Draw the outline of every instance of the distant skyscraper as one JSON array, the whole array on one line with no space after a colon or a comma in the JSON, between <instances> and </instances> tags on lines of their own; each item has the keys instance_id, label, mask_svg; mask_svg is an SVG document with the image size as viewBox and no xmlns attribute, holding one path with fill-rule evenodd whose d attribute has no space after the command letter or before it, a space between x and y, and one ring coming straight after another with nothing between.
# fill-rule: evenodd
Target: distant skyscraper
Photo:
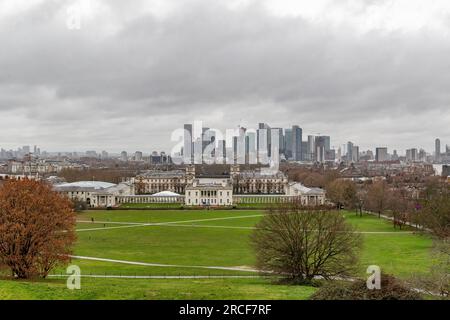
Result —
<instances>
[{"instance_id":1,"label":"distant skyscraper","mask_svg":"<svg viewBox=\"0 0 450 320\"><path fill-rule=\"evenodd\" d=\"M316 136L314 139L314 151L310 156L310 158L322 163L326 160L334 160L335 158L335 154L334 149L332 153L331 148L331 140L330 136ZM310 136L308 138L308 144L310 144L309 138Z\"/></svg>"},{"instance_id":2,"label":"distant skyscraper","mask_svg":"<svg viewBox=\"0 0 450 320\"><path fill-rule=\"evenodd\" d=\"M203 127L202 130L202 153L206 147L209 143L210 142L209 131L208 133L209 128L205 127Z\"/></svg>"},{"instance_id":3,"label":"distant skyscraper","mask_svg":"<svg viewBox=\"0 0 450 320\"><path fill-rule=\"evenodd\" d=\"M283 129L281 128L271 128L271 132L276 131L278 131L279 141L279 154L283 153L284 149L284 140Z\"/></svg>"},{"instance_id":4,"label":"distant skyscraper","mask_svg":"<svg viewBox=\"0 0 450 320\"><path fill-rule=\"evenodd\" d=\"M246 137L245 139L246 128L242 127L239 127L237 136L233 137L233 145L234 163L237 164L243 164L245 163L246 153Z\"/></svg>"},{"instance_id":5,"label":"distant skyscraper","mask_svg":"<svg viewBox=\"0 0 450 320\"><path fill-rule=\"evenodd\" d=\"M418 160L422 162L426 162L427 155L425 150L424 149L420 149L418 153L417 160Z\"/></svg>"},{"instance_id":6,"label":"distant skyscraper","mask_svg":"<svg viewBox=\"0 0 450 320\"><path fill-rule=\"evenodd\" d=\"M347 162L352 162L353 160L353 150L354 152L353 146L354 146L352 142L348 141L350 142L347 142L347 147L346 145L347 151L346 156Z\"/></svg>"},{"instance_id":7,"label":"distant skyscraper","mask_svg":"<svg viewBox=\"0 0 450 320\"><path fill-rule=\"evenodd\" d=\"M184 138L183 155L183 159L184 163L188 164L192 163L193 157L193 144L192 133L193 135L192 128L192 124L185 124L184 127Z\"/></svg>"},{"instance_id":8,"label":"distant skyscraper","mask_svg":"<svg viewBox=\"0 0 450 320\"><path fill-rule=\"evenodd\" d=\"M259 146L266 146L267 148L267 154L268 158L270 156L271 144L271 135L270 133L271 129L269 125L265 123L260 123L258 124L257 137L257 141L258 153L259 151ZM267 141L260 141L260 139L264 139Z\"/></svg>"},{"instance_id":9,"label":"distant skyscraper","mask_svg":"<svg viewBox=\"0 0 450 320\"><path fill-rule=\"evenodd\" d=\"M217 142L217 146L215 154L215 162L218 164L223 164L225 163L226 153L226 147L225 140L218 140Z\"/></svg>"},{"instance_id":10,"label":"distant skyscraper","mask_svg":"<svg viewBox=\"0 0 450 320\"><path fill-rule=\"evenodd\" d=\"M257 153L256 138L256 134L253 130L253 132L247 132L246 135L246 163L251 164L256 164L257 162Z\"/></svg>"},{"instance_id":11,"label":"distant skyscraper","mask_svg":"<svg viewBox=\"0 0 450 320\"><path fill-rule=\"evenodd\" d=\"M359 146L353 146L352 153L352 162L356 163L359 162Z\"/></svg>"},{"instance_id":12,"label":"distant skyscraper","mask_svg":"<svg viewBox=\"0 0 450 320\"><path fill-rule=\"evenodd\" d=\"M215 151L215 145L216 133L215 131L210 129L211 128L202 128L202 140L203 140L202 144L203 162L210 164L214 163Z\"/></svg>"},{"instance_id":13,"label":"distant skyscraper","mask_svg":"<svg viewBox=\"0 0 450 320\"><path fill-rule=\"evenodd\" d=\"M292 128L292 142L293 150L292 149L293 156L293 160L297 161L301 161L302 159L302 128L296 125L295 124Z\"/></svg>"},{"instance_id":14,"label":"distant skyscraper","mask_svg":"<svg viewBox=\"0 0 450 320\"><path fill-rule=\"evenodd\" d=\"M322 140L323 138L324 143L325 151L330 151L331 149L331 140L330 136L321 136Z\"/></svg>"},{"instance_id":15,"label":"distant skyscraper","mask_svg":"<svg viewBox=\"0 0 450 320\"><path fill-rule=\"evenodd\" d=\"M337 151L337 159L340 163L341 162L342 156L342 150L340 146Z\"/></svg>"},{"instance_id":16,"label":"distant skyscraper","mask_svg":"<svg viewBox=\"0 0 450 320\"><path fill-rule=\"evenodd\" d=\"M435 141L435 160L436 162L440 161L441 151L441 144L440 139L437 138Z\"/></svg>"},{"instance_id":17,"label":"distant skyscraper","mask_svg":"<svg viewBox=\"0 0 450 320\"><path fill-rule=\"evenodd\" d=\"M302 161L307 161L309 160L307 156L308 154L308 142L306 141L302 141Z\"/></svg>"},{"instance_id":18,"label":"distant skyscraper","mask_svg":"<svg viewBox=\"0 0 450 320\"><path fill-rule=\"evenodd\" d=\"M392 158L391 159L395 161L397 161L399 158L397 151L398 150L393 150Z\"/></svg>"},{"instance_id":19,"label":"distant skyscraper","mask_svg":"<svg viewBox=\"0 0 450 320\"><path fill-rule=\"evenodd\" d=\"M328 161L335 161L336 159L336 151L335 149L331 149L327 151L325 151L325 160Z\"/></svg>"},{"instance_id":20,"label":"distant skyscraper","mask_svg":"<svg viewBox=\"0 0 450 320\"><path fill-rule=\"evenodd\" d=\"M380 147L376 148L376 153L375 160L378 162L388 161L388 149L385 147Z\"/></svg>"},{"instance_id":21,"label":"distant skyscraper","mask_svg":"<svg viewBox=\"0 0 450 320\"><path fill-rule=\"evenodd\" d=\"M122 151L121 153L120 160L125 162L128 161L128 156L126 151Z\"/></svg>"},{"instance_id":22,"label":"distant skyscraper","mask_svg":"<svg viewBox=\"0 0 450 320\"><path fill-rule=\"evenodd\" d=\"M326 144L326 137L322 136L316 136L315 139L315 158L314 160L321 163L325 162Z\"/></svg>"},{"instance_id":23,"label":"distant skyscraper","mask_svg":"<svg viewBox=\"0 0 450 320\"><path fill-rule=\"evenodd\" d=\"M315 151L316 153L315 146L315 136L311 135L308 136L307 145L307 154L306 159L309 161L314 161L315 159Z\"/></svg>"},{"instance_id":24,"label":"distant skyscraper","mask_svg":"<svg viewBox=\"0 0 450 320\"><path fill-rule=\"evenodd\" d=\"M290 129L285 129L285 133L284 146L285 144L284 151L286 159L292 159L293 155L292 150L293 152L292 137L292 129L288 128Z\"/></svg>"},{"instance_id":25,"label":"distant skyscraper","mask_svg":"<svg viewBox=\"0 0 450 320\"><path fill-rule=\"evenodd\" d=\"M406 160L409 162L413 162L418 160L418 152L416 148L414 148L406 150Z\"/></svg>"},{"instance_id":26,"label":"distant skyscraper","mask_svg":"<svg viewBox=\"0 0 450 320\"><path fill-rule=\"evenodd\" d=\"M137 161L142 161L143 155L141 151L136 151L135 154L134 158L136 162Z\"/></svg>"},{"instance_id":27,"label":"distant skyscraper","mask_svg":"<svg viewBox=\"0 0 450 320\"><path fill-rule=\"evenodd\" d=\"M269 151L269 143L268 145L269 140L267 136L270 132L271 131L266 128L262 127L261 123L258 130L257 131L257 148L258 162L264 164L268 163Z\"/></svg>"}]
</instances>

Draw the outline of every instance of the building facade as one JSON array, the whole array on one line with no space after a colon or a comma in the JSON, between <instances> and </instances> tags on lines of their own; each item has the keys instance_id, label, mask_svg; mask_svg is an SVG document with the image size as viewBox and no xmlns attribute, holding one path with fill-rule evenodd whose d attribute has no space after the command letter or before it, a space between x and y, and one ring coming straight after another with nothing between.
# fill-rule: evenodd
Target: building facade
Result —
<instances>
[{"instance_id":1,"label":"building facade","mask_svg":"<svg viewBox=\"0 0 450 320\"><path fill-rule=\"evenodd\" d=\"M134 194L134 188L132 184L126 183L115 184L98 181L81 181L77 182L57 184L53 186L54 190L72 200L81 201L86 203L88 207L92 208L101 207L114 207L118 205L117 201L118 197Z\"/></svg>"},{"instance_id":2,"label":"building facade","mask_svg":"<svg viewBox=\"0 0 450 320\"><path fill-rule=\"evenodd\" d=\"M233 206L233 189L228 179L205 179L200 178L194 180L192 185L186 187L185 198L185 206Z\"/></svg>"},{"instance_id":3,"label":"building facade","mask_svg":"<svg viewBox=\"0 0 450 320\"><path fill-rule=\"evenodd\" d=\"M148 171L135 177L127 179L135 185L136 194L141 195L153 194L164 191L168 191L175 192L179 194L185 194L186 188L194 183L195 178L218 178L229 179L233 189L233 194L285 194L288 181L287 177L281 172L268 175L262 173L259 169L251 170L241 171L239 165L232 165L228 167L228 172L221 172L221 174L211 174L201 175L200 172L196 172L196 168L194 165L186 166L185 171L181 170L163 171Z\"/></svg>"}]
</instances>

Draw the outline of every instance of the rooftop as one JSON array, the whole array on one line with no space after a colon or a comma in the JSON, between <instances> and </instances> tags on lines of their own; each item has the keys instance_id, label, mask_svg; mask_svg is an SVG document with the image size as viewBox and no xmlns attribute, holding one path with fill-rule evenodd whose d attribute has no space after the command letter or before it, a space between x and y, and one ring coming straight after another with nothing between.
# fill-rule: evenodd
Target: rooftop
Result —
<instances>
[{"instance_id":1,"label":"rooftop","mask_svg":"<svg viewBox=\"0 0 450 320\"><path fill-rule=\"evenodd\" d=\"M177 197L181 195L179 194L174 192L168 191L163 191L156 193L151 196L158 197Z\"/></svg>"},{"instance_id":2,"label":"rooftop","mask_svg":"<svg viewBox=\"0 0 450 320\"><path fill-rule=\"evenodd\" d=\"M151 171L147 171L138 175L138 176L150 178L155 177L181 177L185 176L185 172L181 170L162 171L152 170Z\"/></svg>"},{"instance_id":3,"label":"rooftop","mask_svg":"<svg viewBox=\"0 0 450 320\"><path fill-rule=\"evenodd\" d=\"M116 186L116 184L106 182L98 181L81 181L77 182L67 183L63 183L56 185L55 186L55 187L60 188L78 188L82 189L82 188L98 190L105 189Z\"/></svg>"}]
</instances>

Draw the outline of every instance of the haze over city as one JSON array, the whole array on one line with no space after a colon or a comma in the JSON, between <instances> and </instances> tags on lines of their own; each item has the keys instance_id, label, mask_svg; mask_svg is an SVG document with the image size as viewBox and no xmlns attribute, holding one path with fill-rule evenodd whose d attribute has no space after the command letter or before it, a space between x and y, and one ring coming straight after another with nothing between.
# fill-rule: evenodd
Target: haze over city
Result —
<instances>
[{"instance_id":1,"label":"haze over city","mask_svg":"<svg viewBox=\"0 0 450 320\"><path fill-rule=\"evenodd\" d=\"M446 1L313 1L193 1L136 1L130 6L121 1L35 1L0 1L0 39L3 48L0 54L0 89L1 147L6 148L37 144L49 151L100 150L106 149L111 152L170 150L170 133L197 118L213 128L256 127L259 122L269 123L274 127L287 128L294 124L301 126L305 135L321 133L332 137L332 145L336 147L351 141L359 145L361 150L384 146L401 151L411 148L424 148L432 154L435 138L440 138L444 146L450 142L449 84L450 50L449 6ZM69 24L74 12L78 14L80 26Z\"/></svg>"}]
</instances>

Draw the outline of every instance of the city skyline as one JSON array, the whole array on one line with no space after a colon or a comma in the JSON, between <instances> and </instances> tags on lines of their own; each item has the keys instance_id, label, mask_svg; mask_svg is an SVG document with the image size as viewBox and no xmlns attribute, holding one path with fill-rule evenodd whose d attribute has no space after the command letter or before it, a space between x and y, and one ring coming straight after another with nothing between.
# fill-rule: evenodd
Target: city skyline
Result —
<instances>
[{"instance_id":1,"label":"city skyline","mask_svg":"<svg viewBox=\"0 0 450 320\"><path fill-rule=\"evenodd\" d=\"M174 126L200 117L212 127L233 127L237 124L245 126L263 121L283 129L296 122L307 133L332 135L336 146L353 140L363 150L382 145L391 149L404 150L416 147L433 150L435 137L450 142L450 122L447 68L450 62L450 27L446 19L450 9L446 1L390 1L356 1L334 2L323 0L312 3L308 1L213 1L200 0L179 2L171 0L151 2L139 1L131 7L116 1L35 1L2 1L0 37L4 49L0 58L0 91L1 145L7 149L25 144L39 144L49 151L108 148L112 152L127 150L166 149ZM80 25L71 26L68 12L76 4Z\"/></svg>"},{"instance_id":2,"label":"city skyline","mask_svg":"<svg viewBox=\"0 0 450 320\"><path fill-rule=\"evenodd\" d=\"M280 142L283 146L280 151L283 149L283 155L287 151L289 155L287 159L300 161L311 160L303 157L304 149L316 148L314 140L311 145L310 137L317 139L326 138L326 142L318 142L321 144L326 144L325 150L336 152L341 149L342 156L348 155L348 150L354 148L350 152L350 156L354 162L360 161L358 156L369 151L374 153L374 159L377 159L378 149L386 149L385 154L387 155L404 156L408 157L408 153L412 150L417 153L423 149L427 155L434 156L439 145L440 154L446 153L450 145L438 138L433 139L433 148L427 149L421 146L413 145L406 149L394 148L389 147L384 144L380 144L373 146L363 147L356 141L347 140L347 143L338 144L334 143L334 136L320 133L314 134L304 131L301 126L294 124L286 128L279 128L263 122L258 122L257 124L248 128L238 125L233 130L244 129L244 135L247 129L254 130L257 135L258 129L279 130L280 134ZM54 150L42 148L40 145L34 144L29 145L24 144L10 148L0 145L1 152L20 152L24 149L28 149L28 151L23 151L23 154L31 153L36 154L36 149L40 155L41 151L47 154L68 153L89 154L96 153L100 157L105 155L110 156L120 156L125 151L128 156L139 152L141 158L143 155L148 156L156 152L161 152L170 155L172 149L178 142L182 148L186 147L186 143L183 139L181 140L173 141L160 149L151 147L149 148L139 148L133 149L122 147L112 149L105 146L98 148L90 148L82 147L72 150ZM292 132L294 128L300 129L300 134L299 138L304 145L298 145L302 150L296 157L292 152L293 147L289 151L289 144L295 145L295 141L288 140L293 138ZM178 129L189 130L192 132L193 124L189 123L179 127ZM221 130L221 128L209 127L201 127L201 137L206 130ZM231 128L223 130L225 142L226 131ZM325 160L325 154L318 158ZM356 150L357 156L352 155ZM195 143L195 139L191 142ZM292 138L287 137L292 135Z\"/></svg>"}]
</instances>

